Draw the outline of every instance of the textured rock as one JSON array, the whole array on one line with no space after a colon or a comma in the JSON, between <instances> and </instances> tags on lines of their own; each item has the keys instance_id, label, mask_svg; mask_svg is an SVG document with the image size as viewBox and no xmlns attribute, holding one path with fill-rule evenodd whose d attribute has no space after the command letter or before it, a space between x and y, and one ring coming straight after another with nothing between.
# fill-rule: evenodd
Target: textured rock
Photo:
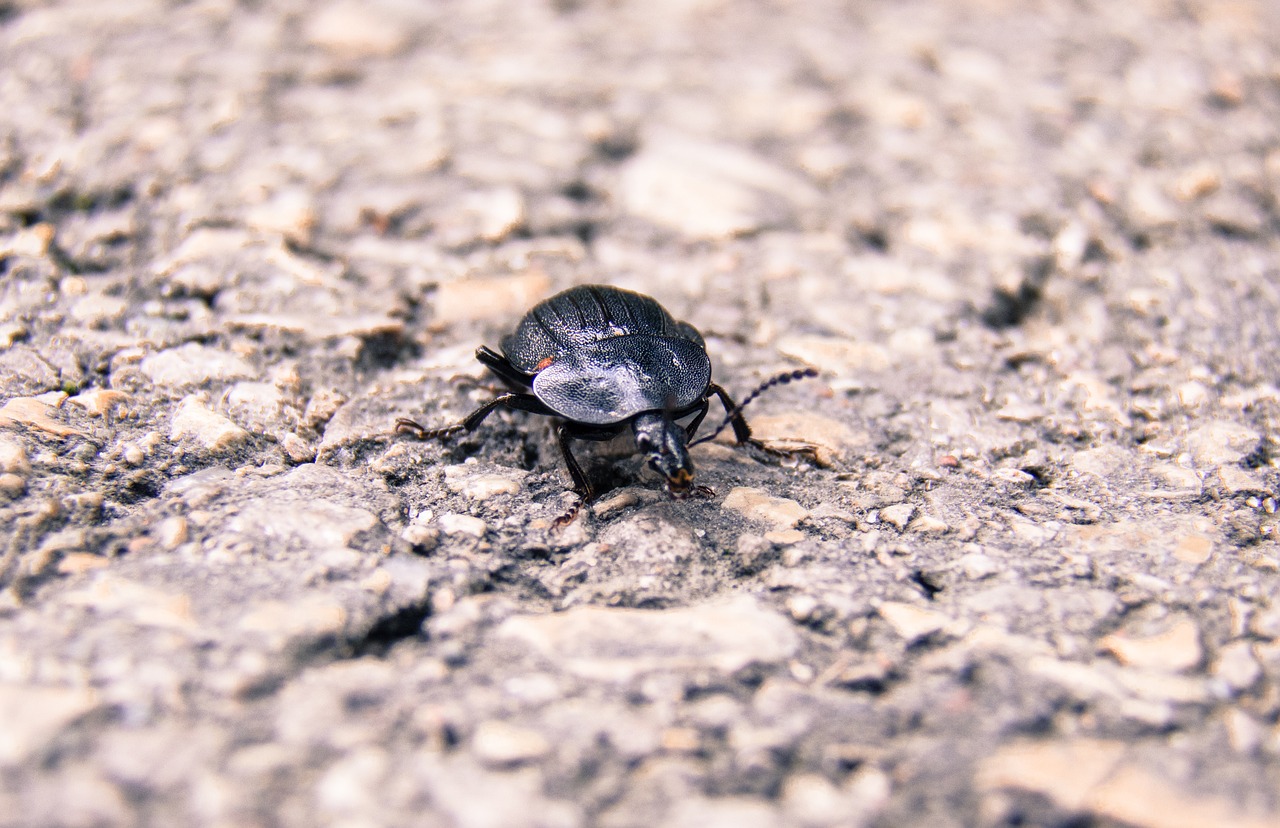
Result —
<instances>
[{"instance_id":1,"label":"textured rock","mask_svg":"<svg viewBox=\"0 0 1280 828\"><path fill-rule=\"evenodd\" d=\"M1254 655L1250 641L1236 641L1222 648L1213 667L1213 674L1224 682L1232 691L1239 692L1247 690L1256 684L1262 675L1261 669Z\"/></svg>"},{"instance_id":2,"label":"textured rock","mask_svg":"<svg viewBox=\"0 0 1280 828\"><path fill-rule=\"evenodd\" d=\"M209 454L218 454L230 451L250 439L250 434L227 418L211 410L208 406L208 395L202 393L188 396L181 401L175 411L170 426L170 439L174 441L192 440Z\"/></svg>"},{"instance_id":3,"label":"textured rock","mask_svg":"<svg viewBox=\"0 0 1280 828\"><path fill-rule=\"evenodd\" d=\"M364 58L390 55L406 46L408 42L408 35L403 25L390 10L382 4L355 3L341 0L323 5L308 17L303 36L310 43L345 57Z\"/></svg>"},{"instance_id":4,"label":"textured rock","mask_svg":"<svg viewBox=\"0 0 1280 828\"><path fill-rule=\"evenodd\" d=\"M877 609L880 616L885 619L898 635L910 643L941 631L951 623L951 619L942 613L899 602L884 602Z\"/></svg>"},{"instance_id":5,"label":"textured rock","mask_svg":"<svg viewBox=\"0 0 1280 828\"><path fill-rule=\"evenodd\" d=\"M1098 643L1101 649L1112 654L1123 664L1149 669L1177 672L1187 670L1197 666L1201 662L1203 655L1199 631L1192 619L1180 618L1174 620L1165 631L1152 635L1136 635L1121 631L1105 637Z\"/></svg>"},{"instance_id":6,"label":"textured rock","mask_svg":"<svg viewBox=\"0 0 1280 828\"><path fill-rule=\"evenodd\" d=\"M0 717L4 718L0 731L0 765L12 765L25 761L42 748L62 730L79 717L87 713L98 705L97 695L91 690L82 688L44 687L28 685L0 684Z\"/></svg>"},{"instance_id":7,"label":"textured rock","mask_svg":"<svg viewBox=\"0 0 1280 828\"><path fill-rule=\"evenodd\" d=\"M66 402L81 408L88 414L99 417L106 417L112 414L121 406L127 403L130 399L129 395L112 389L95 388L74 396L69 397Z\"/></svg>"},{"instance_id":8,"label":"textured rock","mask_svg":"<svg viewBox=\"0 0 1280 828\"><path fill-rule=\"evenodd\" d=\"M746 487L737 487L730 491L722 503L723 508L737 512L749 519L765 523L780 529L792 528L808 517L808 510L793 500L770 495L762 490Z\"/></svg>"},{"instance_id":9,"label":"textured rock","mask_svg":"<svg viewBox=\"0 0 1280 828\"><path fill-rule=\"evenodd\" d=\"M648 672L703 668L731 673L753 663L772 664L790 657L799 641L789 622L779 615L764 608L748 595L728 601L681 609L649 611L579 607L554 615L512 617L499 627L496 635L523 643L573 673L598 680L625 681Z\"/></svg>"},{"instance_id":10,"label":"textured rock","mask_svg":"<svg viewBox=\"0 0 1280 828\"><path fill-rule=\"evenodd\" d=\"M279 602L265 602L246 607L240 616L237 627L243 631L263 634L275 640L314 640L341 632L347 621L347 612L341 604L320 596L301 601Z\"/></svg>"},{"instance_id":11,"label":"textured rock","mask_svg":"<svg viewBox=\"0 0 1280 828\"><path fill-rule=\"evenodd\" d=\"M518 275L457 280L442 284L436 292L434 304L437 320L444 324L481 320L505 321L509 330L513 330L518 321L534 304L547 297L551 284L546 274L540 270Z\"/></svg>"},{"instance_id":12,"label":"textured rock","mask_svg":"<svg viewBox=\"0 0 1280 828\"><path fill-rule=\"evenodd\" d=\"M487 500L500 495L519 493L526 473L519 470L505 470L501 474L483 473L473 467L463 466L452 466L444 468L446 486L452 491L475 500Z\"/></svg>"},{"instance_id":13,"label":"textured rock","mask_svg":"<svg viewBox=\"0 0 1280 828\"><path fill-rule=\"evenodd\" d=\"M814 202L815 193L804 179L738 147L711 143L671 133L654 134L646 140L642 151L623 168L620 188L623 204L630 213L692 237L719 238L750 232L792 220L793 212Z\"/></svg>"},{"instance_id":14,"label":"textured rock","mask_svg":"<svg viewBox=\"0 0 1280 828\"><path fill-rule=\"evenodd\" d=\"M362 537L379 525L378 518L367 510L320 499L262 498L248 505L228 520L225 527L228 532L253 537L268 538L279 548L295 545L305 549L311 556L330 549L340 549L358 545Z\"/></svg>"},{"instance_id":15,"label":"textured rock","mask_svg":"<svg viewBox=\"0 0 1280 828\"><path fill-rule=\"evenodd\" d=\"M550 752L552 745L537 731L498 721L491 720L480 723L472 735L472 750L482 763L495 767L507 767L536 760Z\"/></svg>"},{"instance_id":16,"label":"textured rock","mask_svg":"<svg viewBox=\"0 0 1280 828\"><path fill-rule=\"evenodd\" d=\"M7 401L0 409L0 427L25 426L49 434L60 437L83 435L83 432L56 419L54 415L56 408L34 398L15 397Z\"/></svg>"},{"instance_id":17,"label":"textured rock","mask_svg":"<svg viewBox=\"0 0 1280 828\"><path fill-rule=\"evenodd\" d=\"M298 413L287 405L286 395L275 384L255 382L238 382L224 394L224 406L231 419L253 434L273 433L292 427Z\"/></svg>"},{"instance_id":18,"label":"textured rock","mask_svg":"<svg viewBox=\"0 0 1280 828\"><path fill-rule=\"evenodd\" d=\"M1145 828L1178 828L1205 825L1234 825L1258 828L1275 824L1274 820L1244 812L1228 799L1212 796L1196 796L1174 782L1142 768L1124 762L1124 746L1117 742L1081 740L1059 742L1027 743L1008 746L984 762L977 779L979 786L990 788L1016 788L1047 796L1067 811L1090 813Z\"/></svg>"},{"instance_id":19,"label":"textured rock","mask_svg":"<svg viewBox=\"0 0 1280 828\"><path fill-rule=\"evenodd\" d=\"M451 535L465 535L479 538L484 536L488 528L486 523L481 519L472 516L453 513L447 513L439 517L438 521L441 531Z\"/></svg>"},{"instance_id":20,"label":"textured rock","mask_svg":"<svg viewBox=\"0 0 1280 828\"><path fill-rule=\"evenodd\" d=\"M900 530L905 529L916 512L916 506L904 503L887 507L878 511L880 520Z\"/></svg>"},{"instance_id":21,"label":"textured rock","mask_svg":"<svg viewBox=\"0 0 1280 828\"><path fill-rule=\"evenodd\" d=\"M179 389L203 386L212 382L224 382L253 378L256 373L246 360L227 351L194 343L188 343L179 347L159 352L143 359L140 365L142 372L157 386L167 389Z\"/></svg>"},{"instance_id":22,"label":"textured rock","mask_svg":"<svg viewBox=\"0 0 1280 828\"><path fill-rule=\"evenodd\" d=\"M1209 422L1194 429L1187 436L1187 446L1197 466L1203 468L1237 463L1257 446L1260 436L1256 431L1232 421L1219 420Z\"/></svg>"},{"instance_id":23,"label":"textured rock","mask_svg":"<svg viewBox=\"0 0 1280 828\"><path fill-rule=\"evenodd\" d=\"M413 825L644 828L655 825L1274 825L1280 812L1280 613L1277 609L1280 255L1272 232L1280 183L1275 86L1280 7L1273 3L880 3L657 0L653 3L331 0L319 3L0 2L0 669L0 822L28 825ZM594 281L643 291L702 332L717 381L738 397L791 360L820 368L822 378L770 392L745 409L759 439L799 456L770 459L722 439L693 449L700 482L716 492L672 499L626 436L573 446L603 496L575 513L551 419L499 409L478 430L420 443L394 433L397 416L443 426L508 389L478 361L538 299Z\"/></svg>"},{"instance_id":24,"label":"textured rock","mask_svg":"<svg viewBox=\"0 0 1280 828\"><path fill-rule=\"evenodd\" d=\"M844 422L809 412L798 412L761 416L753 416L750 421L754 437L774 449L782 451L799 452L811 457L820 466L829 468L837 466L843 459L866 447L868 440L867 435L857 433Z\"/></svg>"},{"instance_id":25,"label":"textured rock","mask_svg":"<svg viewBox=\"0 0 1280 828\"><path fill-rule=\"evenodd\" d=\"M7 473L25 476L31 473L31 466L23 444L16 439L0 435L0 471Z\"/></svg>"}]
</instances>

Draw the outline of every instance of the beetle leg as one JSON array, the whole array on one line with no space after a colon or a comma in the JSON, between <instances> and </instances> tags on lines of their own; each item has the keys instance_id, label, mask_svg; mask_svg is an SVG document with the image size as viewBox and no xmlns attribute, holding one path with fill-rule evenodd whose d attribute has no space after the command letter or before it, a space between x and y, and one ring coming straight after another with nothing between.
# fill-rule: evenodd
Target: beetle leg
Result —
<instances>
[{"instance_id":1,"label":"beetle leg","mask_svg":"<svg viewBox=\"0 0 1280 828\"><path fill-rule=\"evenodd\" d=\"M550 416L555 414L533 394L509 393L498 397L486 403L470 414L461 422L461 426L468 431L472 431L494 410L498 407L504 407L515 410Z\"/></svg>"},{"instance_id":2,"label":"beetle leg","mask_svg":"<svg viewBox=\"0 0 1280 828\"><path fill-rule=\"evenodd\" d=\"M697 413L693 420L686 426L686 440L692 440L699 426L707 414L709 409L709 404L708 400L704 400L697 408Z\"/></svg>"},{"instance_id":3,"label":"beetle leg","mask_svg":"<svg viewBox=\"0 0 1280 828\"><path fill-rule=\"evenodd\" d=\"M545 415L554 414L538 398L530 394L510 393L498 397L487 402L458 423L434 429L427 429L416 422L406 418L397 418L395 426L396 433L408 433L420 440L431 440L451 436L461 431L473 431L495 408L502 407Z\"/></svg>"},{"instance_id":4,"label":"beetle leg","mask_svg":"<svg viewBox=\"0 0 1280 828\"><path fill-rule=\"evenodd\" d=\"M437 439L449 436L463 430L463 426L459 423L444 427L433 429L426 428L415 421L402 417L395 420L395 434L411 434L416 439L422 441Z\"/></svg>"},{"instance_id":5,"label":"beetle leg","mask_svg":"<svg viewBox=\"0 0 1280 828\"><path fill-rule=\"evenodd\" d=\"M598 494L590 484L589 479L571 452L570 443L572 439L602 442L611 440L617 436L620 430L617 426L594 426L586 424L570 422L562 422L557 429L558 442L574 483L574 490L588 503L595 500Z\"/></svg>"},{"instance_id":6,"label":"beetle leg","mask_svg":"<svg viewBox=\"0 0 1280 828\"><path fill-rule=\"evenodd\" d=\"M753 440L750 428L741 411L741 407L737 405L722 387L714 383L710 383L709 388L720 400L725 409L729 421L732 426L738 443L757 442Z\"/></svg>"},{"instance_id":7,"label":"beetle leg","mask_svg":"<svg viewBox=\"0 0 1280 828\"><path fill-rule=\"evenodd\" d=\"M584 503L583 499L578 499L572 507L553 521L552 524L553 529L558 530L562 529L572 523L582 511Z\"/></svg>"},{"instance_id":8,"label":"beetle leg","mask_svg":"<svg viewBox=\"0 0 1280 828\"><path fill-rule=\"evenodd\" d=\"M582 497L584 502L589 502L595 500L595 494L588 480L581 467L574 457L570 449L570 440L569 425L561 424L557 429L558 443L574 484L574 488Z\"/></svg>"},{"instance_id":9,"label":"beetle leg","mask_svg":"<svg viewBox=\"0 0 1280 828\"><path fill-rule=\"evenodd\" d=\"M761 383L740 404L735 404L724 389L713 383L708 384L708 390L719 397L726 410L726 417L712 433L695 441L691 445L706 442L715 438L726 427L732 424L738 444L749 444L770 453L786 456L789 452L779 452L768 448L752 437L750 428L742 414L742 410L765 391L777 385L785 384L806 378L818 376L818 372L812 368L805 368L779 374Z\"/></svg>"},{"instance_id":10,"label":"beetle leg","mask_svg":"<svg viewBox=\"0 0 1280 828\"><path fill-rule=\"evenodd\" d=\"M476 358L493 373L513 387L526 389L531 387L531 379L520 371L504 356L483 345L476 350Z\"/></svg>"}]
</instances>

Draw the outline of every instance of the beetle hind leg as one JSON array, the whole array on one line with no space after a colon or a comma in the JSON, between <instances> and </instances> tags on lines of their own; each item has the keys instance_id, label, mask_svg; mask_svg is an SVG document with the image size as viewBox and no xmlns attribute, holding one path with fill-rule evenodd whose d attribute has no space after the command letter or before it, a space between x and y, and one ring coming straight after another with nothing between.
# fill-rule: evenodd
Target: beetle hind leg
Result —
<instances>
[{"instance_id":1,"label":"beetle hind leg","mask_svg":"<svg viewBox=\"0 0 1280 828\"><path fill-rule=\"evenodd\" d=\"M462 423L456 423L448 426L432 429L428 429L413 420L401 417L395 420L395 434L408 434L421 441L440 439L451 436L466 429Z\"/></svg>"},{"instance_id":2,"label":"beetle hind leg","mask_svg":"<svg viewBox=\"0 0 1280 828\"><path fill-rule=\"evenodd\" d=\"M431 440L449 437L464 431L473 432L487 416L499 407L545 415L554 414L539 399L531 394L512 393L502 395L487 402L471 413L460 422L432 429L428 429L416 422L407 418L398 418L395 423L395 433L400 434L409 434L420 440Z\"/></svg>"}]
</instances>

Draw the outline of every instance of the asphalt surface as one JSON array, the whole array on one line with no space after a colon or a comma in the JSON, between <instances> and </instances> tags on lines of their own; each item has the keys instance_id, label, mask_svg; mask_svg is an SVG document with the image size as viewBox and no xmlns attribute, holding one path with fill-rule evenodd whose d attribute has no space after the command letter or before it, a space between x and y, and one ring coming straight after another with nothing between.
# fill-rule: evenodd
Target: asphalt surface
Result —
<instances>
[{"instance_id":1,"label":"asphalt surface","mask_svg":"<svg viewBox=\"0 0 1280 828\"><path fill-rule=\"evenodd\" d=\"M18 2L0 3L0 822L3 826L228 825L655 826L1280 826L1280 8L1267 0L1223 2L594 2ZM562 289L593 282L643 291L703 333L716 380L739 399L774 373L814 367L819 377L770 390L745 411L767 451L734 445L730 432L694 449L697 496L674 500L625 438L579 451L602 497L578 512L549 418L499 411L473 433L422 442L393 430L397 417L447 427L501 390L472 355L500 343L532 305Z\"/></svg>"}]
</instances>

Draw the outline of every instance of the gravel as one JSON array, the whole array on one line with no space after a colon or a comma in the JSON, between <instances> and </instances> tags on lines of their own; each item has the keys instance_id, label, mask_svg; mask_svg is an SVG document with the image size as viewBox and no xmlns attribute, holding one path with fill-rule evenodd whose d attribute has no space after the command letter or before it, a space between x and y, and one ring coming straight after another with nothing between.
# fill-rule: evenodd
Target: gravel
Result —
<instances>
[{"instance_id":1,"label":"gravel","mask_svg":"<svg viewBox=\"0 0 1280 828\"><path fill-rule=\"evenodd\" d=\"M1274 3L740 2L196 2L0 3L0 623L0 826L105 825L801 826L980 825L1280 826L1280 104L1280 16ZM579 512L546 419L502 411L473 433L425 444L394 433L397 416L434 428L456 421L495 393L473 349L498 345L530 305L585 282L642 290L705 334L717 381L739 397L768 376L813 365L821 376L772 390L746 411L770 453L736 448L728 434L692 450L702 495L673 501L625 439L581 451L605 495Z\"/></svg>"}]
</instances>

